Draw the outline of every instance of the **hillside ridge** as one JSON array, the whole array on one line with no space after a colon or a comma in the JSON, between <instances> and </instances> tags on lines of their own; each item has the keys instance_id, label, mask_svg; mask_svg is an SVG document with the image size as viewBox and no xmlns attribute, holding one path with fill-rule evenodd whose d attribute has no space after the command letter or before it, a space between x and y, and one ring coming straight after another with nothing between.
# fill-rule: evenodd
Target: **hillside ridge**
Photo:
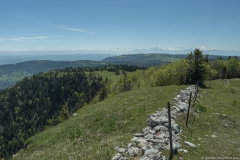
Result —
<instances>
[{"instance_id":1,"label":"hillside ridge","mask_svg":"<svg viewBox=\"0 0 240 160\"><path fill-rule=\"evenodd\" d=\"M131 55L125 55L128 57L124 58L125 56L124 54L120 59L119 56L115 56L103 59L98 61L88 60L63 61L43 60L32 60L23 62L19 62L14 64L10 64L0 65L0 89L5 89L10 86L15 84L18 81L24 78L41 72L45 72L56 69L62 69L68 67L74 67L72 68L81 67L94 67L106 65L119 65L123 64L128 65L135 65L143 67L149 67L151 66L164 64L178 60L180 58L171 58L172 56L171 55L161 54L133 54ZM137 61L132 60L137 58ZM119 60L121 61L115 61L117 60L115 59Z\"/></svg>"}]
</instances>

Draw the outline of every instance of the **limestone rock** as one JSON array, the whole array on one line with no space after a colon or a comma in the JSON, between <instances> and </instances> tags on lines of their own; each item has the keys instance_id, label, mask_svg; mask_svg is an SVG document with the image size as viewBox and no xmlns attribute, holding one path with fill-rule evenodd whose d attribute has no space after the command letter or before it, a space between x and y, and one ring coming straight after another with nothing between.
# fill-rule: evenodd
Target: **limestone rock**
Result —
<instances>
[{"instance_id":1,"label":"limestone rock","mask_svg":"<svg viewBox=\"0 0 240 160\"><path fill-rule=\"evenodd\" d=\"M123 156L119 153L117 154L113 157L112 156L112 160L121 160L119 159Z\"/></svg>"},{"instance_id":2,"label":"limestone rock","mask_svg":"<svg viewBox=\"0 0 240 160\"><path fill-rule=\"evenodd\" d=\"M170 149L169 128L168 117L168 110L165 108L161 108L161 110L154 113L148 115L147 121L150 125L144 128L142 133L136 133L131 140L132 142L128 144L127 149L117 147L116 149L119 153L114 156L111 160L128 160L123 156L125 153L132 157L137 156L138 159L143 160L166 160L166 157L162 155L162 150L166 149ZM181 147L180 143L181 139L178 135L183 132L178 124L176 124L175 119L179 112L183 112L187 111L188 107L188 102L192 91L192 95L196 95L196 90L195 85L191 85L184 90L181 90L178 95L174 99L176 104L172 106L171 117L171 124L172 128L170 130L172 132L172 136L173 150L181 152L188 153L188 150L180 149ZM198 147L192 143L185 141L184 143L191 147ZM214 133L212 136L213 137L217 136ZM199 111L195 110L194 114ZM189 111L193 112L192 110ZM225 116L227 115L222 115Z\"/></svg>"},{"instance_id":3,"label":"limestone rock","mask_svg":"<svg viewBox=\"0 0 240 160\"><path fill-rule=\"evenodd\" d=\"M151 160L147 157L143 157L141 158L139 159L141 160Z\"/></svg>"},{"instance_id":4,"label":"limestone rock","mask_svg":"<svg viewBox=\"0 0 240 160\"><path fill-rule=\"evenodd\" d=\"M143 137L147 140L155 139L154 138L156 137L152 134L148 134Z\"/></svg>"},{"instance_id":5,"label":"limestone rock","mask_svg":"<svg viewBox=\"0 0 240 160\"><path fill-rule=\"evenodd\" d=\"M166 132L168 129L168 128L164 126L159 125L155 127L154 126L153 130L162 132Z\"/></svg>"},{"instance_id":6,"label":"limestone rock","mask_svg":"<svg viewBox=\"0 0 240 160\"><path fill-rule=\"evenodd\" d=\"M118 152L122 154L124 154L126 150L125 148L118 148Z\"/></svg>"},{"instance_id":7,"label":"limestone rock","mask_svg":"<svg viewBox=\"0 0 240 160\"><path fill-rule=\"evenodd\" d=\"M145 135L142 133L137 133L136 132L135 137L143 137Z\"/></svg>"},{"instance_id":8,"label":"limestone rock","mask_svg":"<svg viewBox=\"0 0 240 160\"><path fill-rule=\"evenodd\" d=\"M159 160L161 156L161 152L158 152L160 151L153 149L155 148L149 147L145 152L143 156L143 157L147 157L152 160L152 159L155 160Z\"/></svg>"},{"instance_id":9,"label":"limestone rock","mask_svg":"<svg viewBox=\"0 0 240 160\"><path fill-rule=\"evenodd\" d=\"M154 134L157 132L153 130L152 131L151 127L147 127L143 129L144 136L145 135L149 134L147 133Z\"/></svg>"},{"instance_id":10,"label":"limestone rock","mask_svg":"<svg viewBox=\"0 0 240 160\"><path fill-rule=\"evenodd\" d=\"M128 148L133 147L135 145L132 143L128 143Z\"/></svg>"},{"instance_id":11,"label":"limestone rock","mask_svg":"<svg viewBox=\"0 0 240 160\"><path fill-rule=\"evenodd\" d=\"M130 147L127 151L130 157L131 155L132 157L138 155L138 154L140 150L139 148L135 147Z\"/></svg>"},{"instance_id":12,"label":"limestone rock","mask_svg":"<svg viewBox=\"0 0 240 160\"><path fill-rule=\"evenodd\" d=\"M173 130L177 135L180 131L180 126L178 124L174 124L172 127Z\"/></svg>"},{"instance_id":13,"label":"limestone rock","mask_svg":"<svg viewBox=\"0 0 240 160\"><path fill-rule=\"evenodd\" d=\"M144 139L139 137L134 137L134 139L133 137L131 141L134 142L142 143L146 143L148 142Z\"/></svg>"},{"instance_id":14,"label":"limestone rock","mask_svg":"<svg viewBox=\"0 0 240 160\"><path fill-rule=\"evenodd\" d=\"M178 149L178 152L181 152L188 153L188 150L182 149Z\"/></svg>"},{"instance_id":15,"label":"limestone rock","mask_svg":"<svg viewBox=\"0 0 240 160\"><path fill-rule=\"evenodd\" d=\"M198 147L192 143L191 143L187 141L184 142L184 143L193 148L194 148Z\"/></svg>"},{"instance_id":16,"label":"limestone rock","mask_svg":"<svg viewBox=\"0 0 240 160\"><path fill-rule=\"evenodd\" d=\"M173 142L173 146L172 144L173 150L174 152L178 150L179 148L180 150L181 145L177 142ZM170 150L170 145L169 143L166 147L166 149Z\"/></svg>"},{"instance_id":17,"label":"limestone rock","mask_svg":"<svg viewBox=\"0 0 240 160\"><path fill-rule=\"evenodd\" d=\"M154 122L158 124L163 124L168 122L168 118L164 117L158 117L150 116L150 118L149 118L151 122Z\"/></svg>"}]
</instances>

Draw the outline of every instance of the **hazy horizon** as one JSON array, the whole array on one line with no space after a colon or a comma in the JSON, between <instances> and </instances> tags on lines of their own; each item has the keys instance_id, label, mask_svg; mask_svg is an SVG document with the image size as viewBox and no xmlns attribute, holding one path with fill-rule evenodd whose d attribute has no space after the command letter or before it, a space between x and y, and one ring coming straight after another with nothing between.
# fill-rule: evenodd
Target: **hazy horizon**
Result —
<instances>
[{"instance_id":1,"label":"hazy horizon","mask_svg":"<svg viewBox=\"0 0 240 160\"><path fill-rule=\"evenodd\" d=\"M136 50L129 52L125 52L123 51L119 52L116 51L109 53L105 51L101 51L104 53L98 53L91 51L87 51L90 53L86 53L86 51L82 51L76 50L75 51L69 50L55 51L51 50L37 51L22 51L8 52L0 51L0 65L9 64L15 64L20 62L36 60L43 60L62 61L70 61L83 60L100 61L104 59L104 58L121 55L132 54L132 55L136 54L152 54L150 53L161 54L169 54L176 55L180 54L185 55L193 50L173 50L169 52L171 53L164 52L160 53L160 50L149 50L149 53L148 52L146 53L146 50L142 49L140 50ZM232 51L228 51L229 54L223 54L227 52L215 50L211 50L203 53L206 54L218 56L236 56L240 55L236 52ZM167 50L163 50L161 51L165 51Z\"/></svg>"},{"instance_id":2,"label":"hazy horizon","mask_svg":"<svg viewBox=\"0 0 240 160\"><path fill-rule=\"evenodd\" d=\"M196 48L161 48L156 47L152 48L141 48L135 49L127 48L119 49L121 48L107 49L86 49L66 50L21 50L23 51L15 50L17 51L11 50L0 50L0 56L33 56L54 55L68 55L89 54L97 54L116 55L133 54L137 54L141 53L146 54L152 53L171 54L187 54L194 50ZM222 56L238 56L240 55L240 51L232 50L226 50L208 49L204 47L196 47L203 51L203 54L215 55Z\"/></svg>"}]
</instances>

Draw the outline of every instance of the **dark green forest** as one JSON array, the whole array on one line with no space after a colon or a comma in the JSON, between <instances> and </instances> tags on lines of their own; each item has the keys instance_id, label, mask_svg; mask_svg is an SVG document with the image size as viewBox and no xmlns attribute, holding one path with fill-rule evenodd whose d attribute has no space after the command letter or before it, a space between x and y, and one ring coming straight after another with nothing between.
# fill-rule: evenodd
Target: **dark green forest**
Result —
<instances>
[{"instance_id":1,"label":"dark green forest","mask_svg":"<svg viewBox=\"0 0 240 160\"><path fill-rule=\"evenodd\" d=\"M14 86L6 90L2 90L0 93L0 102L1 106L0 111L0 120L1 124L0 135L0 151L1 149L0 157L8 157L17 152L19 149L24 147L24 140L35 133L44 129L45 126L57 124L70 117L70 115L79 109L85 103L89 103L101 88L102 77L95 74L86 75L81 68L66 68L62 70L57 70L39 74L28 78L26 78L19 82Z\"/></svg>"},{"instance_id":2,"label":"dark green forest","mask_svg":"<svg viewBox=\"0 0 240 160\"><path fill-rule=\"evenodd\" d=\"M145 69L141 67L129 65L109 65L105 66L98 66L93 68L89 67L75 68L70 67L59 70L53 70L45 73L41 73L25 78L17 83L15 85L4 90L0 90L0 157L8 158L14 154L20 149L26 147L25 140L36 133L45 129L49 126L55 125L62 122L67 119L80 108L84 105L87 104L98 94L105 83L101 76L92 72L97 71L106 70L113 72L117 75L119 70L131 72L140 69Z\"/></svg>"}]
</instances>

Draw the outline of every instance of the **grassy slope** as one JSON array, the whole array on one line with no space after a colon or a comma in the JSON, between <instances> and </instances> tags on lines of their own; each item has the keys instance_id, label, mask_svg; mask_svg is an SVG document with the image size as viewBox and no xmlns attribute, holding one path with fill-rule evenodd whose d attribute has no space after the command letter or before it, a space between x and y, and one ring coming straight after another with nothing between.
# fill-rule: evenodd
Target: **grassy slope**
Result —
<instances>
[{"instance_id":1,"label":"grassy slope","mask_svg":"<svg viewBox=\"0 0 240 160\"><path fill-rule=\"evenodd\" d=\"M123 75L122 70L120 70L120 74L118 75L115 74L115 72L109 72L105 70L103 72L99 71L93 71L96 73L102 76L103 80L107 79L106 78L106 77L113 82L115 82L121 78L125 77L124 76L124 73ZM126 75L127 74L132 72L129 72L125 71Z\"/></svg>"},{"instance_id":2,"label":"grassy slope","mask_svg":"<svg viewBox=\"0 0 240 160\"><path fill-rule=\"evenodd\" d=\"M185 138L186 139L195 144L198 145L198 149L190 149L185 145L182 146L190 151L189 153L184 155L185 159L199 159L202 157L216 157L214 158L221 157L217 159L227 157L237 157L240 159L240 103L239 95L240 93L240 79L234 79L230 80L218 80L207 82L206 85L210 88L203 89L199 89L202 96L199 101L198 109L201 104L203 110L205 107L206 111L201 113L199 117L194 119L193 114L190 118L190 122L188 128L184 127L183 130L185 130L184 136L182 136L184 142ZM179 117L180 124L185 124L185 115ZM211 137L215 133L217 137ZM227 123L228 127L225 126ZM229 159L231 158L224 158Z\"/></svg>"},{"instance_id":3,"label":"grassy slope","mask_svg":"<svg viewBox=\"0 0 240 160\"><path fill-rule=\"evenodd\" d=\"M6 86L14 85L16 82L24 78L25 77L27 77L33 75L29 73L24 71L14 71L16 72L11 72L3 74L0 74L0 89L5 88L6 88Z\"/></svg>"},{"instance_id":4,"label":"grassy slope","mask_svg":"<svg viewBox=\"0 0 240 160\"><path fill-rule=\"evenodd\" d=\"M111 158L115 152L113 147L117 146L126 147L128 143L135 133L141 131L146 125L147 114L155 112L158 108L166 106L167 101L172 100L177 94L179 90L186 88L186 86L165 86L163 87L148 87L122 93L95 104L88 105L81 109L77 115L65 122L36 135L28 140L29 144L26 151L20 151L18 155L14 159L72 159L89 159L93 160L98 159L106 160ZM184 133L181 135L182 141L187 140L199 146L195 150L188 147L181 142L183 148L191 151L187 154L179 154L185 159L200 159L203 157L240 157L240 139L239 135L240 131L240 119L239 115L240 107L239 95L240 91L240 80L229 80L229 84L227 81L218 80L205 83L210 87L208 89L199 89L202 96L199 100L198 109L200 105L207 110L201 113L194 121L193 115L190 115L189 128L184 127L186 114L179 116L176 122L183 127ZM215 132L217 137L210 137ZM178 159L178 156L174 156L174 159ZM228 123L228 127L224 126Z\"/></svg>"},{"instance_id":5,"label":"grassy slope","mask_svg":"<svg viewBox=\"0 0 240 160\"><path fill-rule=\"evenodd\" d=\"M100 159L105 160L110 159L115 152L114 147L119 145L125 147L135 133L141 131L146 125L146 121L147 115L155 111L160 107L165 107L168 101L172 99L178 92L181 89L185 88L185 86L166 86L164 87L153 87L143 88L123 93L107 99L98 103L86 106L79 110L78 114L67 121L54 127L52 127L45 131L36 135L28 140L29 144L28 149L24 151L20 151L18 156L13 159L32 159L36 160L49 159L82 159L84 160L89 159L93 160ZM72 139L74 134L76 139Z\"/></svg>"}]
</instances>

